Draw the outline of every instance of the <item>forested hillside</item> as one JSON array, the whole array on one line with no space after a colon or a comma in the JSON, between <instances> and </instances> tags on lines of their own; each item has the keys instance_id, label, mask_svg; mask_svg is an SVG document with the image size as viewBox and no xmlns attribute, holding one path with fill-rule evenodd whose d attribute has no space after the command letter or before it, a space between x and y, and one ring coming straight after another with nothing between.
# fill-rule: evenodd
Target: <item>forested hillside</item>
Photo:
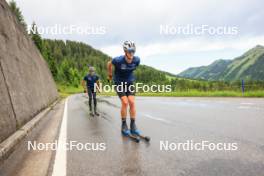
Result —
<instances>
[{"instance_id":1,"label":"forested hillside","mask_svg":"<svg viewBox=\"0 0 264 176\"><path fill-rule=\"evenodd\" d=\"M49 64L50 68L55 80L60 83L73 85L78 86L82 77L86 74L88 70L88 66L94 66L96 69L97 74L98 74L103 82L107 80L107 74L106 65L110 58L110 57L100 51L95 49L88 45L80 42L56 40L44 39L39 46L42 54ZM160 71L148 66L143 65L138 68L136 72L136 76L139 82L148 83L160 83L168 81L166 77L166 73Z\"/></svg>"},{"instance_id":2,"label":"forested hillside","mask_svg":"<svg viewBox=\"0 0 264 176\"><path fill-rule=\"evenodd\" d=\"M257 45L257 46L251 49L241 56L236 58L232 60L218 60L207 66L205 66L190 68L186 70L179 74L179 76L187 78L196 79L213 80L234 81L243 79L249 81L264 81L264 47L260 45Z\"/></svg>"}]
</instances>

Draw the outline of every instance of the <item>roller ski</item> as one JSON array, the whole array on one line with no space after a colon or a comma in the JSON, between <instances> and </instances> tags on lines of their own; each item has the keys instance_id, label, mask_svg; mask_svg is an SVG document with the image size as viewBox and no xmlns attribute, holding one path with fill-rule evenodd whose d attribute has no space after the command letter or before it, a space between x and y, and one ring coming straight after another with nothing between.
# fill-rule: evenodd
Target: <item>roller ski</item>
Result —
<instances>
[{"instance_id":1,"label":"roller ski","mask_svg":"<svg viewBox=\"0 0 264 176\"><path fill-rule=\"evenodd\" d=\"M132 136L136 136L140 138L141 139L145 140L146 142L150 142L150 137L142 135L143 134L136 134L138 135L134 135Z\"/></svg>"},{"instance_id":2,"label":"roller ski","mask_svg":"<svg viewBox=\"0 0 264 176\"><path fill-rule=\"evenodd\" d=\"M100 115L97 111L95 107L94 110L94 115L96 116L100 116Z\"/></svg>"},{"instance_id":3,"label":"roller ski","mask_svg":"<svg viewBox=\"0 0 264 176\"><path fill-rule=\"evenodd\" d=\"M96 116L100 116L100 115L97 111L95 107L93 112L91 108L90 109L90 116L95 117Z\"/></svg>"},{"instance_id":4,"label":"roller ski","mask_svg":"<svg viewBox=\"0 0 264 176\"><path fill-rule=\"evenodd\" d=\"M134 121L131 121L130 127L130 131L131 135L138 137L140 139L142 139L146 141L147 142L151 141L150 140L150 137L142 135L139 130L138 130Z\"/></svg>"},{"instance_id":5,"label":"roller ski","mask_svg":"<svg viewBox=\"0 0 264 176\"><path fill-rule=\"evenodd\" d=\"M93 117L96 115L92 112L90 112L90 116Z\"/></svg>"},{"instance_id":6,"label":"roller ski","mask_svg":"<svg viewBox=\"0 0 264 176\"><path fill-rule=\"evenodd\" d=\"M100 116L100 114L96 112L92 113L94 112L90 112L90 116L95 117L96 116Z\"/></svg>"},{"instance_id":7,"label":"roller ski","mask_svg":"<svg viewBox=\"0 0 264 176\"><path fill-rule=\"evenodd\" d=\"M121 132L123 136L128 137L134 141L138 143L140 142L140 137L136 136L137 135L132 135L129 129L128 128L128 127L125 121L123 121L122 124L121 128Z\"/></svg>"}]
</instances>

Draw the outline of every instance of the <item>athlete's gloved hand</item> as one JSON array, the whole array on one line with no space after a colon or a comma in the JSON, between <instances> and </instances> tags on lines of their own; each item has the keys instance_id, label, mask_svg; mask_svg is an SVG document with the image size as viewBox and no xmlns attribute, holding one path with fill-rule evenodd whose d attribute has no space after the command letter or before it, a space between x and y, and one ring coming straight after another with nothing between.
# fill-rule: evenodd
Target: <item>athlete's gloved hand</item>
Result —
<instances>
[{"instance_id":1,"label":"athlete's gloved hand","mask_svg":"<svg viewBox=\"0 0 264 176\"><path fill-rule=\"evenodd\" d=\"M97 89L97 92L100 93L101 93L100 89Z\"/></svg>"}]
</instances>

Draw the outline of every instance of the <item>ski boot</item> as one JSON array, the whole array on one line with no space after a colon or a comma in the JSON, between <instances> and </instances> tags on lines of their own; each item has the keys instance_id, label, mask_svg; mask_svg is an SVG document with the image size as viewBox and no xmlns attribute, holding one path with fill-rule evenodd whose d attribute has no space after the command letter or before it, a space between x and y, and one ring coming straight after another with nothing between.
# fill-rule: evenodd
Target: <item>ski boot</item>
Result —
<instances>
[{"instance_id":1,"label":"ski boot","mask_svg":"<svg viewBox=\"0 0 264 176\"><path fill-rule=\"evenodd\" d=\"M90 116L92 116L93 118L94 114L91 107L90 108Z\"/></svg>"},{"instance_id":2,"label":"ski boot","mask_svg":"<svg viewBox=\"0 0 264 176\"><path fill-rule=\"evenodd\" d=\"M97 116L101 115L97 112L96 108L95 107L94 110L94 114Z\"/></svg>"},{"instance_id":3,"label":"ski boot","mask_svg":"<svg viewBox=\"0 0 264 176\"><path fill-rule=\"evenodd\" d=\"M131 120L130 127L130 131L132 135L135 135L140 136L140 132L137 128L134 120Z\"/></svg>"},{"instance_id":4,"label":"ski boot","mask_svg":"<svg viewBox=\"0 0 264 176\"><path fill-rule=\"evenodd\" d=\"M127 125L126 121L122 121L121 129L121 133L125 136L129 136L130 134L130 132Z\"/></svg>"}]
</instances>

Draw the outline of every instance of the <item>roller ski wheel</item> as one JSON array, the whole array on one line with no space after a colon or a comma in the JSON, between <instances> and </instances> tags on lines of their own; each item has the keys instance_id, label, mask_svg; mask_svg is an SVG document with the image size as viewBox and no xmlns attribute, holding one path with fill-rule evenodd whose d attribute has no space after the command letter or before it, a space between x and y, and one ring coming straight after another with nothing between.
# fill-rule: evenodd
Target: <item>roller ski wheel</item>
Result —
<instances>
[{"instance_id":1,"label":"roller ski wheel","mask_svg":"<svg viewBox=\"0 0 264 176\"><path fill-rule=\"evenodd\" d=\"M140 138L141 139L146 140L144 141L148 142L150 141L150 137L142 135L139 130L135 129L137 130L131 130L131 134Z\"/></svg>"}]
</instances>

